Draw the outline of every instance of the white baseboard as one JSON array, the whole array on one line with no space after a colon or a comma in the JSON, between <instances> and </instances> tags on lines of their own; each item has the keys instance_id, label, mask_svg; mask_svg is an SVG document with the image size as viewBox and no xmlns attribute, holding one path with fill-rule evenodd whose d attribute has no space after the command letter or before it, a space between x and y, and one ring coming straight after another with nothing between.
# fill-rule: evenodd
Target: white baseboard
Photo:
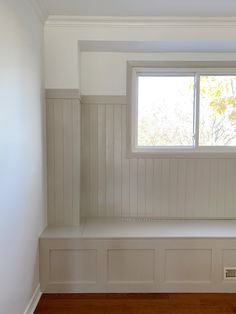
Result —
<instances>
[{"instance_id":1,"label":"white baseboard","mask_svg":"<svg viewBox=\"0 0 236 314\"><path fill-rule=\"evenodd\" d=\"M40 285L38 285L37 288L36 288L34 293L24 313L25 314L33 314L36 308L41 297L42 293L40 289Z\"/></svg>"}]
</instances>

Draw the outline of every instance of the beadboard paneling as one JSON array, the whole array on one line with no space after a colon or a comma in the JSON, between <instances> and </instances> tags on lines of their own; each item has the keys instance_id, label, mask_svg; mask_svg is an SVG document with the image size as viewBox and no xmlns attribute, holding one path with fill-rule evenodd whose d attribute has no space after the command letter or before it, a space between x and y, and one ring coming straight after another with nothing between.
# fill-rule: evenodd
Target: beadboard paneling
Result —
<instances>
[{"instance_id":1,"label":"beadboard paneling","mask_svg":"<svg viewBox=\"0 0 236 314\"><path fill-rule=\"evenodd\" d=\"M47 112L47 148L48 170L48 221L49 225L79 225L80 210L79 212L80 204L80 102L78 97L76 98L72 95L71 99L64 97L59 89L59 93L55 94L54 98L46 98ZM66 97L69 97L70 93L68 89ZM52 93L48 92L48 94L52 96ZM64 98L59 98L63 96Z\"/></svg>"},{"instance_id":2,"label":"beadboard paneling","mask_svg":"<svg viewBox=\"0 0 236 314\"><path fill-rule=\"evenodd\" d=\"M230 159L143 159L126 159L126 106L123 101L119 104L115 101L111 102L111 99L103 97L101 101L96 102L94 97L85 97L82 106L82 130L81 181L81 212L83 216L108 216L117 217L121 216L167 218L236 218L236 195L235 191L236 181L236 159ZM62 188L58 185L57 189Z\"/></svg>"}]
</instances>

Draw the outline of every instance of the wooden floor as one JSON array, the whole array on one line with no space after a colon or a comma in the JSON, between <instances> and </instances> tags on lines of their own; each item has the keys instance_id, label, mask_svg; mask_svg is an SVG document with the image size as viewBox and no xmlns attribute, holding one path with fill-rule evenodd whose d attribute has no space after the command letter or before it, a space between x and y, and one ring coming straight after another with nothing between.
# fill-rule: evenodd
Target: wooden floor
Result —
<instances>
[{"instance_id":1,"label":"wooden floor","mask_svg":"<svg viewBox=\"0 0 236 314\"><path fill-rule=\"evenodd\" d=\"M108 314L190 314L220 314L218 313L229 314L236 313L236 294L44 294L41 299L34 314Z\"/></svg>"}]
</instances>

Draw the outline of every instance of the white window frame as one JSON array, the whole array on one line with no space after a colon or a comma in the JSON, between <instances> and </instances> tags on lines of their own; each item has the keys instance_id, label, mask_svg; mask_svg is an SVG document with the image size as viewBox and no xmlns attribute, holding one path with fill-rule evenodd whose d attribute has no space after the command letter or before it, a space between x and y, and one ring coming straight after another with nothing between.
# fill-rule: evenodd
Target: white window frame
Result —
<instances>
[{"instance_id":1,"label":"white window frame","mask_svg":"<svg viewBox=\"0 0 236 314\"><path fill-rule=\"evenodd\" d=\"M127 116L127 157L134 158L134 157L143 158L151 157L152 158L174 158L178 157L187 158L236 158L236 147L224 146L199 146L199 116L200 96L200 75L236 75L236 62L144 62L140 61L130 62L129 60L127 70L127 95L128 99ZM141 76L152 76L172 76L191 75L195 77L195 87L194 120L193 119L194 127L193 133L194 139L194 145L189 147L190 146L157 147L142 147L137 145L138 113L138 78Z\"/></svg>"}]
</instances>

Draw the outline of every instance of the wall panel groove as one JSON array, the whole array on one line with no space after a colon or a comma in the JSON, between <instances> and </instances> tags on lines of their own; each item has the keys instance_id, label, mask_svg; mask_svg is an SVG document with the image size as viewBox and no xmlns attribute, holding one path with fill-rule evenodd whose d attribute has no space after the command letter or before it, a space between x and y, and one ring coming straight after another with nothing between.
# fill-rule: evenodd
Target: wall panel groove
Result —
<instances>
[{"instance_id":1,"label":"wall panel groove","mask_svg":"<svg viewBox=\"0 0 236 314\"><path fill-rule=\"evenodd\" d=\"M92 104L82 104L82 184L82 200L81 204L83 216L142 217L171 218L236 218L235 206L236 202L236 196L234 190L236 179L236 159L152 159L136 158L130 159L126 158L126 105L115 102L109 104L104 102L96 104L94 98ZM92 195L96 190L96 196Z\"/></svg>"}]
</instances>

